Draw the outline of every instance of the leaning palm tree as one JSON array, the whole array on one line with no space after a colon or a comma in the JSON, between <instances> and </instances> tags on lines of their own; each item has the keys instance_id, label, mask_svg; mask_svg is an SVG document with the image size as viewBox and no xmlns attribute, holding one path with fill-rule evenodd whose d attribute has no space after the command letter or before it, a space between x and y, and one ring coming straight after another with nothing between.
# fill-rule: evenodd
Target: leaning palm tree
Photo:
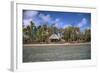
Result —
<instances>
[{"instance_id":1,"label":"leaning palm tree","mask_svg":"<svg viewBox=\"0 0 100 73\"><path fill-rule=\"evenodd\" d=\"M30 25L29 25L25 28L27 29L26 33L29 37L29 40L31 44L34 39L34 29L36 28L35 24L31 21L30 20Z\"/></svg>"},{"instance_id":2,"label":"leaning palm tree","mask_svg":"<svg viewBox=\"0 0 100 73\"><path fill-rule=\"evenodd\" d=\"M30 22L30 36L31 42L35 40L36 36L35 32L36 33L35 31L36 27L34 23L31 21Z\"/></svg>"}]
</instances>

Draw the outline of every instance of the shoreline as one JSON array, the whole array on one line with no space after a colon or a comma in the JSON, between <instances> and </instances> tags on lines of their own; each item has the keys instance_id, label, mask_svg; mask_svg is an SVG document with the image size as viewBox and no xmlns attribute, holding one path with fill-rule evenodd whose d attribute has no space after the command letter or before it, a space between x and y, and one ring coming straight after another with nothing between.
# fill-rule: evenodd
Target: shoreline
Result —
<instances>
[{"instance_id":1,"label":"shoreline","mask_svg":"<svg viewBox=\"0 0 100 73\"><path fill-rule=\"evenodd\" d=\"M67 45L65 46L69 45L67 46L72 45L80 45L91 44L91 42L88 42L84 43L69 43L57 44L23 44L24 47L28 47L41 46L58 46Z\"/></svg>"}]
</instances>

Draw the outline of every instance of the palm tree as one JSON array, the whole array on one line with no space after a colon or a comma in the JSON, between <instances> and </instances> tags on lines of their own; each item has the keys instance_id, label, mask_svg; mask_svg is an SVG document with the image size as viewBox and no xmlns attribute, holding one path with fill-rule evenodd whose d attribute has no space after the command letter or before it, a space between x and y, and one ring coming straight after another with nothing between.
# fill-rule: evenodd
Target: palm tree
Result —
<instances>
[{"instance_id":1,"label":"palm tree","mask_svg":"<svg viewBox=\"0 0 100 73\"><path fill-rule=\"evenodd\" d=\"M77 27L70 26L64 29L64 39L67 41L77 41L79 38L80 29L81 28Z\"/></svg>"},{"instance_id":2,"label":"palm tree","mask_svg":"<svg viewBox=\"0 0 100 73\"><path fill-rule=\"evenodd\" d=\"M31 31L30 29L31 35L32 42L36 37L35 35L35 31L36 27L35 24L31 21L30 23L30 27Z\"/></svg>"},{"instance_id":3,"label":"palm tree","mask_svg":"<svg viewBox=\"0 0 100 73\"><path fill-rule=\"evenodd\" d=\"M25 35L29 36L29 41L31 44L33 40L34 41L35 36L34 32L35 34L34 29L36 28L35 24L31 21L30 20L30 25L29 25L25 28L23 28L23 33L25 33Z\"/></svg>"},{"instance_id":4,"label":"palm tree","mask_svg":"<svg viewBox=\"0 0 100 73\"><path fill-rule=\"evenodd\" d=\"M85 36L85 40L86 42L90 42L91 40L91 30L90 29L86 29L85 31L84 38Z\"/></svg>"}]
</instances>

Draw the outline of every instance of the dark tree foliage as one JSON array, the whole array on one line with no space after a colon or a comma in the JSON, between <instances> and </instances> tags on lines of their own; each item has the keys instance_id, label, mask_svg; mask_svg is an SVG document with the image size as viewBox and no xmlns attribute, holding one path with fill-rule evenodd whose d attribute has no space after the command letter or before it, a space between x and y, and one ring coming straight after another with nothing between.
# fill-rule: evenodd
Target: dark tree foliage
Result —
<instances>
[{"instance_id":1,"label":"dark tree foliage","mask_svg":"<svg viewBox=\"0 0 100 73\"><path fill-rule=\"evenodd\" d=\"M35 26L35 23L31 21L30 23L31 24L25 27L23 24L23 43L47 43L49 39L49 37L53 34L60 34L62 36L61 39L62 40L66 42L77 42L75 43L80 42L90 42L91 40L91 30L89 29L83 30L85 31L80 31L80 28L78 27L70 26L63 29L64 28L58 28L53 25L55 24L53 24L50 26L47 25L49 24L38 25L40 26ZM61 42L60 40L59 42Z\"/></svg>"}]
</instances>

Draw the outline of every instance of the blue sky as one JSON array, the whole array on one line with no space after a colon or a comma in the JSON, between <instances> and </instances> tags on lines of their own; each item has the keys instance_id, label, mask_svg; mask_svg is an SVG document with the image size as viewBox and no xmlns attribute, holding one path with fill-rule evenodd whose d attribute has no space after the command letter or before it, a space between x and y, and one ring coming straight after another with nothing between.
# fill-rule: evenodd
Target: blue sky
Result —
<instances>
[{"instance_id":1,"label":"blue sky","mask_svg":"<svg viewBox=\"0 0 100 73\"><path fill-rule=\"evenodd\" d=\"M60 28L65 28L69 26L73 26L80 27L81 30L87 29L91 27L91 14L90 13L86 13L72 12L63 12L49 11L41 11L27 10L23 10L23 25L26 25L24 26L30 25L30 21L33 21L35 24L37 26L45 24L52 25L53 23L55 27Z\"/></svg>"}]
</instances>

